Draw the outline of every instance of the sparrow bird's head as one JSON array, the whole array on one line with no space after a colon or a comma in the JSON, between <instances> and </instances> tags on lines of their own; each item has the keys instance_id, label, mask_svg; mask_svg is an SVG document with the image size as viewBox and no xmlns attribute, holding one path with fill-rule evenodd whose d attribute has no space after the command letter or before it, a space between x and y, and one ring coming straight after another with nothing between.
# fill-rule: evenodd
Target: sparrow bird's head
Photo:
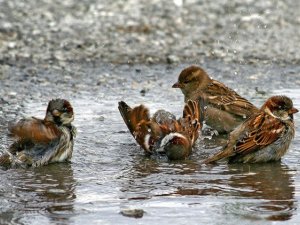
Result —
<instances>
[{"instance_id":1,"label":"sparrow bird's head","mask_svg":"<svg viewBox=\"0 0 300 225\"><path fill-rule=\"evenodd\" d=\"M183 159L187 157L190 154L191 150L191 144L188 138L183 135L179 133L170 133L163 138L160 145L160 151L165 153L169 159L174 160Z\"/></svg>"},{"instance_id":2,"label":"sparrow bird's head","mask_svg":"<svg viewBox=\"0 0 300 225\"><path fill-rule=\"evenodd\" d=\"M207 74L202 68L195 66L191 66L189 67L184 69L180 74L178 80L175 84L173 84L172 88L180 88L184 95L186 95L197 90L204 88L208 83L211 80Z\"/></svg>"},{"instance_id":3,"label":"sparrow bird's head","mask_svg":"<svg viewBox=\"0 0 300 225\"><path fill-rule=\"evenodd\" d=\"M73 109L69 101L62 99L56 99L49 101L45 118L46 121L50 121L55 123L59 125L65 125L69 124L74 120L74 116Z\"/></svg>"},{"instance_id":4,"label":"sparrow bird's head","mask_svg":"<svg viewBox=\"0 0 300 225\"><path fill-rule=\"evenodd\" d=\"M299 110L293 107L293 103L291 99L285 96L273 96L269 98L262 107L261 110L262 110L268 114L276 118L278 118L284 121L287 120L293 120L293 114L297 113L298 111Z\"/></svg>"}]
</instances>

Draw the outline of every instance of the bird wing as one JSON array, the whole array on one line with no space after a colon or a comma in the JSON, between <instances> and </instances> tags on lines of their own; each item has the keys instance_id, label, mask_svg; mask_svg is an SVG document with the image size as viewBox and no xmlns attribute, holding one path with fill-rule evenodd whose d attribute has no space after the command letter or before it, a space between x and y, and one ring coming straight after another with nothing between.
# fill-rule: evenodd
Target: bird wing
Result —
<instances>
[{"instance_id":1,"label":"bird wing","mask_svg":"<svg viewBox=\"0 0 300 225\"><path fill-rule=\"evenodd\" d=\"M149 110L144 105L140 105L133 108L127 105L124 101L120 101L118 107L118 108L123 119L129 130L134 138L137 142L146 152L151 153L152 146L154 145L156 140L157 140L160 133L160 128L158 124L157 123L150 120Z\"/></svg>"},{"instance_id":2,"label":"bird wing","mask_svg":"<svg viewBox=\"0 0 300 225\"><path fill-rule=\"evenodd\" d=\"M195 101L189 100L188 101L185 105L183 111L183 118L185 118L189 116L191 116L193 120L194 119L198 119L200 116L199 105L200 104Z\"/></svg>"},{"instance_id":3,"label":"bird wing","mask_svg":"<svg viewBox=\"0 0 300 225\"><path fill-rule=\"evenodd\" d=\"M172 132L173 128L170 128L169 125L165 124L159 124L153 121L148 121L142 120L138 125L137 129L134 133L134 136L136 140L146 152L150 153L156 148L157 148L161 140L168 134Z\"/></svg>"},{"instance_id":4,"label":"bird wing","mask_svg":"<svg viewBox=\"0 0 300 225\"><path fill-rule=\"evenodd\" d=\"M149 109L142 105L132 108L125 103L124 101L120 101L118 107L118 108L123 119L129 130L134 137L134 133L137 128L138 124L142 121L146 121L144 122L150 121Z\"/></svg>"},{"instance_id":5,"label":"bird wing","mask_svg":"<svg viewBox=\"0 0 300 225\"><path fill-rule=\"evenodd\" d=\"M262 149L266 147L277 140L282 134L284 132L285 126L282 126L282 122L279 120L263 113L259 113L248 119L242 124L234 130L231 134L227 145L219 152L205 160L204 163L212 163L224 158L227 158L240 155L240 156L248 154ZM244 130L240 132L240 129L244 129Z\"/></svg>"},{"instance_id":6,"label":"bird wing","mask_svg":"<svg viewBox=\"0 0 300 225\"><path fill-rule=\"evenodd\" d=\"M47 143L52 141L58 139L61 134L61 132L58 128L54 123L42 120L33 117L31 118L21 119L21 120L14 124L10 124L9 127L9 131L12 136L20 140L24 140L29 141L33 143Z\"/></svg>"},{"instance_id":7,"label":"bird wing","mask_svg":"<svg viewBox=\"0 0 300 225\"><path fill-rule=\"evenodd\" d=\"M203 116L202 115L203 113L200 107L202 104L198 101L187 100L189 101L184 105L183 116L182 118L178 120L179 123L177 132L180 132L191 139L191 145L193 145L198 138L199 136L199 130L200 130L202 126L201 122L199 122L199 120L201 121Z\"/></svg>"},{"instance_id":8,"label":"bird wing","mask_svg":"<svg viewBox=\"0 0 300 225\"><path fill-rule=\"evenodd\" d=\"M244 155L264 148L277 140L281 136L285 129L281 121L271 116L261 113L249 121L249 125L245 131L239 136L236 143L234 147L234 151L236 154L240 154Z\"/></svg>"},{"instance_id":9,"label":"bird wing","mask_svg":"<svg viewBox=\"0 0 300 225\"><path fill-rule=\"evenodd\" d=\"M206 95L206 100L210 104L215 106L213 107L219 108L237 116L244 117L244 116L248 117L253 114L253 113L258 112L258 108L256 107L246 99L242 97L234 91L223 84L215 80L214 80L210 83L205 91Z\"/></svg>"}]
</instances>

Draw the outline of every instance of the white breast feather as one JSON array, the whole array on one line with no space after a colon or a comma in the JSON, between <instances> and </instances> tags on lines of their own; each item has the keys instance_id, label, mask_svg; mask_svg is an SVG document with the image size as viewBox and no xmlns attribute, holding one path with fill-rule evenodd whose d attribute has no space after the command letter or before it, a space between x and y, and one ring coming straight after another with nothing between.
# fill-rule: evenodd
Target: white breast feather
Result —
<instances>
[{"instance_id":1,"label":"white breast feather","mask_svg":"<svg viewBox=\"0 0 300 225\"><path fill-rule=\"evenodd\" d=\"M165 146L169 141L175 137L177 137L181 138L186 139L186 137L179 133L171 133L167 135L162 139L160 146L161 147Z\"/></svg>"}]
</instances>

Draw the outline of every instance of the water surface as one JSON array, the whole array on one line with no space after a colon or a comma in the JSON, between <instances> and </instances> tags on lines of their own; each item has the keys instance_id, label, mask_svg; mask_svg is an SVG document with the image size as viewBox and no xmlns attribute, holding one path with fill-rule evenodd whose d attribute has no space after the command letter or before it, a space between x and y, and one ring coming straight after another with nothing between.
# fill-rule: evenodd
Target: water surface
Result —
<instances>
[{"instance_id":1,"label":"water surface","mask_svg":"<svg viewBox=\"0 0 300 225\"><path fill-rule=\"evenodd\" d=\"M117 108L117 101L124 100L131 106L143 103L151 108L151 113L160 108L166 109L180 116L183 105L183 97L179 91L171 88L172 84L177 80L177 74L187 65L179 65L173 68L163 65L148 66L142 65L83 65L71 64L64 70L53 67L28 65L21 68L9 67L1 78L0 89L1 98L0 121L0 150L3 152L10 142L6 135L7 122L25 116L43 117L49 99L59 97L69 99L74 107L76 117L74 124L78 129L72 162L55 164L39 168L0 170L0 224L187 224L248 224L252 222L259 224L281 223L300 224L299 194L300 180L299 174L300 116L295 115L296 129L296 136L288 152L280 162L253 165L249 164L220 164L216 166L204 166L199 163L213 152L217 151L225 140L220 138L201 137L190 159L183 161L169 161L163 158L147 158L136 144L123 122ZM259 106L271 95L285 94L292 98L296 107L300 108L300 67L291 65L283 67L276 65L251 65L227 64L216 61L207 61L203 65L212 76L228 85ZM128 208L145 210L144 216L138 219L122 216L119 211Z\"/></svg>"}]
</instances>

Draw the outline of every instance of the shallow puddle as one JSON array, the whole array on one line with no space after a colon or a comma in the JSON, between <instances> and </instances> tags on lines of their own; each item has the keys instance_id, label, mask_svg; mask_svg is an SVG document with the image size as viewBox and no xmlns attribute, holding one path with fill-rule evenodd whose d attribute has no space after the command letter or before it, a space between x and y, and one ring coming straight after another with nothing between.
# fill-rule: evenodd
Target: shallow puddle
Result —
<instances>
[{"instance_id":1,"label":"shallow puddle","mask_svg":"<svg viewBox=\"0 0 300 225\"><path fill-rule=\"evenodd\" d=\"M152 113L162 107L180 116L183 104L183 97L179 91L171 88L179 72L187 65L181 65L173 68L163 65L144 66L138 65L129 66L99 65L94 66L73 64L64 70L39 66L26 66L22 68L7 68L0 84L1 103L0 116L0 149L2 153L9 143L6 133L7 122L25 116L43 117L49 99L59 97L69 99L74 107L76 117L74 124L78 129L72 162L51 165L39 168L0 170L0 224L83 224L216 224L246 224L253 222L268 224L272 221L285 221L289 224L300 224L299 198L300 176L299 178L300 115L296 114L296 136L288 152L280 162L254 165L246 164L204 166L199 163L211 153L217 150L224 139L220 138L201 137L189 160L172 162L162 158L147 158L136 144L122 120L117 108L118 101L123 100L132 106L142 103L150 107ZM216 61L207 61L203 66L214 78L222 81L259 106L271 95L285 94L292 98L296 107L300 109L300 67L290 66L265 65L257 66L233 64L229 65ZM138 219L123 216L120 211L128 208L145 210L143 217Z\"/></svg>"}]
</instances>

